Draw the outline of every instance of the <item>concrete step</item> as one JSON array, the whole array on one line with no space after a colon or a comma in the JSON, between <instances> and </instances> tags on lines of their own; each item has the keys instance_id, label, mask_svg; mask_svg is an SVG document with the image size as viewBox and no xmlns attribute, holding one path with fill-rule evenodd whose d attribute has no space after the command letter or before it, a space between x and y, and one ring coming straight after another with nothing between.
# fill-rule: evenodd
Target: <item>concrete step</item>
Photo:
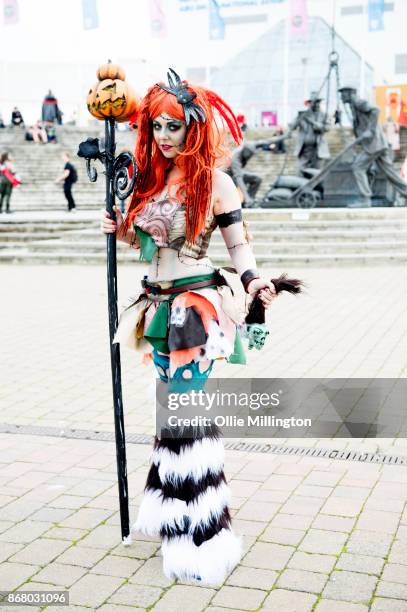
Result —
<instances>
[{"instance_id":1,"label":"concrete step","mask_svg":"<svg viewBox=\"0 0 407 612\"><path fill-rule=\"evenodd\" d=\"M405 265L407 261L407 249L405 252L391 254L384 252L369 254L340 254L336 253L319 255L305 254L283 254L275 253L270 256L257 256L257 263L259 267L265 266L270 267L274 266L279 267L301 266L305 265L319 267L333 266L396 265ZM87 265L96 264L102 264L106 262L106 255L101 253L83 254L84 253L61 252L57 254L50 252L25 253L20 250L12 250L5 252L0 249L0 263L62 264L74 263ZM130 249L118 252L118 262L122 264L141 265L145 268L145 263L138 262L137 254ZM230 265L230 259L215 254L212 259L214 266Z\"/></svg>"}]
</instances>

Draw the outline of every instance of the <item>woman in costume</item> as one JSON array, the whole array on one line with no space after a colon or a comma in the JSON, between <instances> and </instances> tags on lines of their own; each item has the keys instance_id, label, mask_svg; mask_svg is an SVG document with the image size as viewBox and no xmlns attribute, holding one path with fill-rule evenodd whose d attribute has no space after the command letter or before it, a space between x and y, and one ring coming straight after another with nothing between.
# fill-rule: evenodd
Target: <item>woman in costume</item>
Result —
<instances>
[{"instance_id":1,"label":"woman in costume","mask_svg":"<svg viewBox=\"0 0 407 612\"><path fill-rule=\"evenodd\" d=\"M190 85L171 70L168 76L168 85L160 83L151 87L142 101L138 118L138 135L135 155L138 171L134 191L124 219L116 206L116 223L105 212L102 222L103 233L117 232L117 238L140 250L140 260L149 262L148 272L142 283L143 290L136 300L122 315L115 340L151 356L161 380L170 384L175 381L203 381L210 375L215 359L225 359L232 363L246 363L239 332L239 318L232 290L206 254L212 231L219 227L233 264L247 294L258 296L266 309L276 295L275 286L256 271L256 261L246 238L239 195L230 177L215 167L224 154L222 147L226 125L238 145L242 139L240 128L232 111L218 95L203 87ZM224 448L217 431L213 429L193 438L169 439L156 437L145 490L134 529L149 535L161 535L164 573L170 578L209 584L221 584L241 558L240 540L233 534L228 506L229 492L224 473Z\"/></svg>"}]
</instances>

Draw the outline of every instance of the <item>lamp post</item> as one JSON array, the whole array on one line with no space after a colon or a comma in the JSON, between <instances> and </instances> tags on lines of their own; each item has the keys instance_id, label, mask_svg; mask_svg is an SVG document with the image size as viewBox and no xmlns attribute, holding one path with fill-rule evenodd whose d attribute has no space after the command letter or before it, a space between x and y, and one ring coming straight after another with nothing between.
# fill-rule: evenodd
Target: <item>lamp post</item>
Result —
<instances>
[{"instance_id":1,"label":"lamp post","mask_svg":"<svg viewBox=\"0 0 407 612\"><path fill-rule=\"evenodd\" d=\"M122 153L116 158L115 123L126 121L138 111L138 100L132 89L125 80L125 75L122 67L112 64L110 60L107 64L100 66L97 72L98 82L90 89L87 100L88 111L95 117L105 122L105 150L100 150L99 138L89 138L79 145L78 155L86 160L87 173L90 181L95 182L98 176L97 171L92 162L98 161L103 164L106 181L106 209L114 221L116 217L114 209L116 196L121 200L126 199L132 192L136 178L136 168L133 156L130 152ZM119 344L113 344L113 340L118 324L116 234L106 234L107 252L107 278L109 331L116 451L122 540L126 546L131 542L129 523L129 511L125 433L122 394L120 350Z\"/></svg>"}]
</instances>

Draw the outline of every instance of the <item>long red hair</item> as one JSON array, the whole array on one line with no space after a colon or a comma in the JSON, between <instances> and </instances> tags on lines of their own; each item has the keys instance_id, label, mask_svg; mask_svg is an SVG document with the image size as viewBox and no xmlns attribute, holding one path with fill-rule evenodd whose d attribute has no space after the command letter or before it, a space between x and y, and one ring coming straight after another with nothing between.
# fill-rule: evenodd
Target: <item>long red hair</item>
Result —
<instances>
[{"instance_id":1,"label":"long red hair","mask_svg":"<svg viewBox=\"0 0 407 612\"><path fill-rule=\"evenodd\" d=\"M224 157L225 122L237 144L242 141L242 135L235 116L230 108L216 93L201 86L188 86L188 90L197 94L193 102L202 108L206 117L205 122L192 119L187 129L185 144L183 149L175 159L175 163L182 173L178 182L177 197L182 197L186 207L186 241L193 243L204 227L211 199L213 174L217 161ZM131 226L135 216L144 208L151 197L162 192L166 182L166 176L174 162L164 157L154 140L153 131L153 119L164 113L176 119L185 121L183 106L177 102L176 96L165 91L157 84L149 89L141 104L137 119L138 133L135 155L138 172L135 186L126 217L121 229L124 234Z\"/></svg>"}]
</instances>

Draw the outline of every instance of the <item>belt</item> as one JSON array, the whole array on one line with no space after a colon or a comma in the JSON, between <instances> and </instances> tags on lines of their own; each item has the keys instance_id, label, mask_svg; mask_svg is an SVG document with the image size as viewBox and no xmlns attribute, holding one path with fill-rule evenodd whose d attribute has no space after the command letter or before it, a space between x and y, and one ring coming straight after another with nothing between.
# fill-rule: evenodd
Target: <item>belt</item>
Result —
<instances>
[{"instance_id":1,"label":"belt","mask_svg":"<svg viewBox=\"0 0 407 612\"><path fill-rule=\"evenodd\" d=\"M180 293L185 291L211 286L216 286L219 284L215 278L207 280L189 283L188 283L174 287L163 289L159 286L152 285L144 279L141 282L142 286L145 290L146 294L161 295L167 295L176 293Z\"/></svg>"}]
</instances>

